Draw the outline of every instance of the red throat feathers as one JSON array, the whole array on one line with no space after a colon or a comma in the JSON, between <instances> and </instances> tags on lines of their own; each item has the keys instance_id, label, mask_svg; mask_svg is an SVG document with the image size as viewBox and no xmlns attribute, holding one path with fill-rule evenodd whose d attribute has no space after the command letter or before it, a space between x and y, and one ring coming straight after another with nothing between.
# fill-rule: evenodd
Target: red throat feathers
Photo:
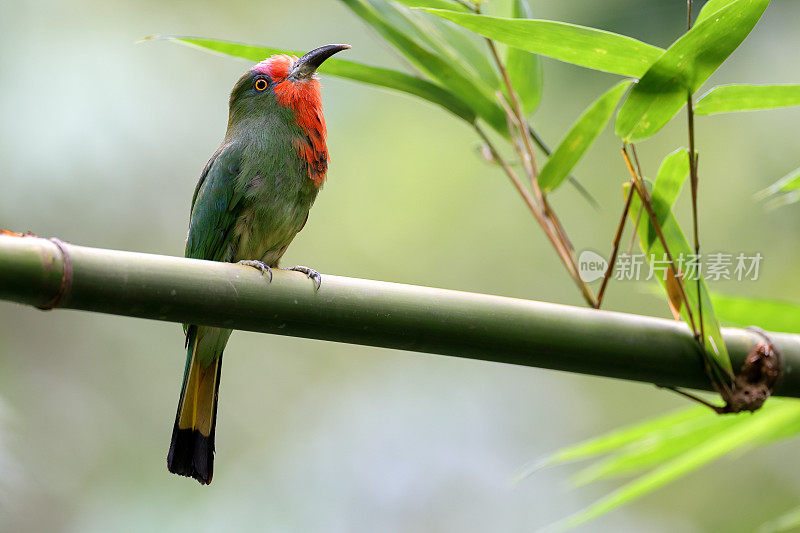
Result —
<instances>
[{"instance_id":1,"label":"red throat feathers","mask_svg":"<svg viewBox=\"0 0 800 533\"><path fill-rule=\"evenodd\" d=\"M297 123L304 133L304 138L295 139L295 147L299 155L308 165L309 177L318 188L325 182L329 159L326 142L327 133L321 98L321 85L316 78L299 81L287 78L297 57L285 55L275 55L254 66L253 70L269 76L273 81L274 92L280 105L294 110Z\"/></svg>"}]
</instances>

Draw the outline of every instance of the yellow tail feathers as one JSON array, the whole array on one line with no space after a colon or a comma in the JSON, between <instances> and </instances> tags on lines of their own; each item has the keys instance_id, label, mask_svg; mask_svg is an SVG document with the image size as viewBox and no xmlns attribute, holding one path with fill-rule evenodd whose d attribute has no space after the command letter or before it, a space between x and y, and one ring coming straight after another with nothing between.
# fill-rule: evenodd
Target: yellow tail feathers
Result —
<instances>
[{"instance_id":1,"label":"yellow tail feathers","mask_svg":"<svg viewBox=\"0 0 800 533\"><path fill-rule=\"evenodd\" d=\"M219 385L221 377L222 353L232 330L205 327L189 326L187 333L187 359L183 382L167 461L169 470L174 473L194 478L202 484L210 484L213 474L214 437L215 433Z\"/></svg>"}]
</instances>

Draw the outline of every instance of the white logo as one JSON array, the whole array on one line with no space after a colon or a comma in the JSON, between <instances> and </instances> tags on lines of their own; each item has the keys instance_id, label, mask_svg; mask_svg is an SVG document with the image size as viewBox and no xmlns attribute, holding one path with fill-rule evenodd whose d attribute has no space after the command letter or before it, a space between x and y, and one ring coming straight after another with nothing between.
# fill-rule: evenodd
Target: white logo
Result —
<instances>
[{"instance_id":1,"label":"white logo","mask_svg":"<svg viewBox=\"0 0 800 533\"><path fill-rule=\"evenodd\" d=\"M608 267L608 263L605 258L590 250L585 250L580 253L578 260L578 269L581 280L587 283L600 279L604 276Z\"/></svg>"}]
</instances>

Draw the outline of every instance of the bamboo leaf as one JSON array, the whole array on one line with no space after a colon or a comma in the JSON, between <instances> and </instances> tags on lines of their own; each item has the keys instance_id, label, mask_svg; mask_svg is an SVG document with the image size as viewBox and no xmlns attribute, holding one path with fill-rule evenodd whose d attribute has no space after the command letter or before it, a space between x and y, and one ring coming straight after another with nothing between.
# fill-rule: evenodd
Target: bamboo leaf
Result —
<instances>
[{"instance_id":1,"label":"bamboo leaf","mask_svg":"<svg viewBox=\"0 0 800 533\"><path fill-rule=\"evenodd\" d=\"M683 146L665 157L660 166L652 192L654 208L658 221L662 225L669 215L689 173L689 159L687 150ZM657 236L654 232L650 232L647 226L648 234L647 243L651 245Z\"/></svg>"},{"instance_id":2,"label":"bamboo leaf","mask_svg":"<svg viewBox=\"0 0 800 533\"><path fill-rule=\"evenodd\" d=\"M800 168L799 168L792 171L765 189L756 194L756 198L760 200L777 194L783 192L788 192L800 189Z\"/></svg>"},{"instance_id":3,"label":"bamboo leaf","mask_svg":"<svg viewBox=\"0 0 800 533\"><path fill-rule=\"evenodd\" d=\"M735 0L708 0L703 7L695 20L695 24L698 24L709 17Z\"/></svg>"},{"instance_id":4,"label":"bamboo leaf","mask_svg":"<svg viewBox=\"0 0 800 533\"><path fill-rule=\"evenodd\" d=\"M394 12L394 18L401 17L411 26L413 33L419 36L421 40L425 42L431 51L453 62L454 66L470 74L476 83L481 83L485 85L484 90L493 92L501 88L501 80L486 54L486 50L481 48L473 41L472 36L459 27L443 19L432 16L422 11L409 9L403 6L395 7L385 0L369 0L372 6L382 14L386 12Z\"/></svg>"},{"instance_id":5,"label":"bamboo leaf","mask_svg":"<svg viewBox=\"0 0 800 533\"><path fill-rule=\"evenodd\" d=\"M668 213L660 228L673 259L678 263L678 268L685 276L683 286L695 320L699 320L698 305L702 301L705 355L712 371L717 375L717 379L721 381L728 380L732 374L732 368L730 360L712 304L705 281L700 270L690 271L688 262L693 256L693 251L672 212L664 203L653 196L654 211ZM657 232L645 215L645 221L637 225L641 246L649 261L659 261L658 265L652 264L653 268L659 267L654 275L666 290L669 278L665 275L669 270L666 264L667 255L661 240L657 238L650 241L649 235ZM630 211L631 223L636 224L637 215L642 204L638 195L633 196ZM688 313L684 305L680 310L685 321L689 323ZM696 323L698 330L700 325Z\"/></svg>"},{"instance_id":6,"label":"bamboo leaf","mask_svg":"<svg viewBox=\"0 0 800 533\"><path fill-rule=\"evenodd\" d=\"M770 109L800 105L800 85L724 85L713 88L701 97L695 105L695 114L706 115L734 112Z\"/></svg>"},{"instance_id":7,"label":"bamboo leaf","mask_svg":"<svg viewBox=\"0 0 800 533\"><path fill-rule=\"evenodd\" d=\"M395 0L409 7L425 7L460 11L465 12L469 10L465 6L456 2L445 0Z\"/></svg>"},{"instance_id":8,"label":"bamboo leaf","mask_svg":"<svg viewBox=\"0 0 800 533\"><path fill-rule=\"evenodd\" d=\"M340 0L349 8L371 26L410 61L413 65L448 89L469 105L472 110L500 134L508 135L505 113L490 92L476 83L450 62L427 50L390 24L374 9L363 0Z\"/></svg>"},{"instance_id":9,"label":"bamboo leaf","mask_svg":"<svg viewBox=\"0 0 800 533\"><path fill-rule=\"evenodd\" d=\"M726 325L740 327L757 326L767 330L794 333L800 332L800 305L781 301L741 296L727 295L712 293L711 298L718 316Z\"/></svg>"},{"instance_id":10,"label":"bamboo leaf","mask_svg":"<svg viewBox=\"0 0 800 533\"><path fill-rule=\"evenodd\" d=\"M554 21L533 19L512 19L426 8L426 11L452 21L466 28L484 36L520 49L589 68L639 78L661 54L663 50L659 48L626 36L592 28Z\"/></svg>"},{"instance_id":11,"label":"bamboo leaf","mask_svg":"<svg viewBox=\"0 0 800 533\"><path fill-rule=\"evenodd\" d=\"M736 424L690 449L654 470L634 480L600 500L588 508L557 524L561 529L572 528L589 521L645 495L737 449L747 446L757 444L761 435L779 430L783 426L794 423L800 415L800 406L795 402L782 402L767 410L762 410L753 414L743 414L748 418L747 423Z\"/></svg>"},{"instance_id":12,"label":"bamboo leaf","mask_svg":"<svg viewBox=\"0 0 800 533\"><path fill-rule=\"evenodd\" d=\"M519 49L515 47L509 47L506 56L506 63L509 76L516 91L519 96L523 110L528 115L534 112L539 104L542 96L543 78L542 64L539 56ZM525 0L513 0L513 18L526 19L531 18L530 8Z\"/></svg>"},{"instance_id":13,"label":"bamboo leaf","mask_svg":"<svg viewBox=\"0 0 800 533\"><path fill-rule=\"evenodd\" d=\"M572 477L572 483L576 486L581 486L608 478L640 473L674 458L684 453L737 424L747 423L751 418L750 413L720 416L705 408L705 415L688 423L665 428L661 431L651 433L633 445L605 460L595 463L580 471Z\"/></svg>"},{"instance_id":14,"label":"bamboo leaf","mask_svg":"<svg viewBox=\"0 0 800 533\"><path fill-rule=\"evenodd\" d=\"M406 93L423 99L443 107L457 116L470 123L474 123L477 115L469 106L454 94L429 81L394 70L371 66L351 61L339 59L328 59L320 68L321 73ZM147 39L161 39L220 54L253 61L259 61L271 55L279 54L302 55L302 52L291 50L197 37L169 36L152 36Z\"/></svg>"},{"instance_id":15,"label":"bamboo leaf","mask_svg":"<svg viewBox=\"0 0 800 533\"><path fill-rule=\"evenodd\" d=\"M688 152L682 147L677 149L664 158L659 168L653 190L653 196L661 199L665 205L671 209L675 202L681 190L690 170Z\"/></svg>"},{"instance_id":16,"label":"bamboo leaf","mask_svg":"<svg viewBox=\"0 0 800 533\"><path fill-rule=\"evenodd\" d=\"M617 84L589 106L578 119L543 167L538 179L540 187L545 191L552 191L559 187L568 176L573 168L606 126L623 94L631 84L631 80L626 80Z\"/></svg>"},{"instance_id":17,"label":"bamboo leaf","mask_svg":"<svg viewBox=\"0 0 800 533\"><path fill-rule=\"evenodd\" d=\"M537 463L541 467L611 453L610 457L591 465L573 477L573 484L582 485L613 476L629 475L655 468L587 509L555 525L552 529L567 529L599 516L652 491L728 453L767 444L800 432L800 402L793 399L773 398L755 414L747 413L719 416L703 406L694 406L633 425L561 450Z\"/></svg>"},{"instance_id":18,"label":"bamboo leaf","mask_svg":"<svg viewBox=\"0 0 800 533\"><path fill-rule=\"evenodd\" d=\"M743 41L758 21L769 3L769 0L736 0L715 12L713 17L707 17L676 41L649 69L630 93L618 115L616 126L616 134L626 142L635 142L643 140L657 132L674 117L686 103L688 94L693 94Z\"/></svg>"},{"instance_id":19,"label":"bamboo leaf","mask_svg":"<svg viewBox=\"0 0 800 533\"><path fill-rule=\"evenodd\" d=\"M798 507L789 512L774 519L764 524L758 529L758 533L777 533L779 532L797 530L800 526L800 507Z\"/></svg>"},{"instance_id":20,"label":"bamboo leaf","mask_svg":"<svg viewBox=\"0 0 800 533\"><path fill-rule=\"evenodd\" d=\"M767 208L774 209L800 201L800 167L789 173L765 189L756 193L755 197L758 201L773 197L771 201L767 204Z\"/></svg>"},{"instance_id":21,"label":"bamboo leaf","mask_svg":"<svg viewBox=\"0 0 800 533\"><path fill-rule=\"evenodd\" d=\"M473 34L466 32L460 27L446 20L418 11L419 18L424 20L428 26L436 30L437 38L444 42L448 43L479 76L484 81L494 89L503 89L504 85L493 63L489 58L487 46L485 42L476 43Z\"/></svg>"},{"instance_id":22,"label":"bamboo leaf","mask_svg":"<svg viewBox=\"0 0 800 533\"><path fill-rule=\"evenodd\" d=\"M690 422L707 415L710 411L702 405L687 409L683 409L599 436L562 449L550 455L534 461L522 468L515 478L516 483L523 480L542 468L589 458L605 454L619 450L659 432Z\"/></svg>"},{"instance_id":23,"label":"bamboo leaf","mask_svg":"<svg viewBox=\"0 0 800 533\"><path fill-rule=\"evenodd\" d=\"M765 204L768 210L773 210L793 204L800 202L800 190L793 190L793 191L777 196Z\"/></svg>"}]
</instances>

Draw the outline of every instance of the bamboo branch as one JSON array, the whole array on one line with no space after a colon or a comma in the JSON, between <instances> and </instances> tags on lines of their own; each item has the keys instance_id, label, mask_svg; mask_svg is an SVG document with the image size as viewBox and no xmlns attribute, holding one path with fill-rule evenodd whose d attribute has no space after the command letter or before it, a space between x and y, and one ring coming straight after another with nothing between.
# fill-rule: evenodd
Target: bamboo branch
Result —
<instances>
[{"instance_id":1,"label":"bamboo branch","mask_svg":"<svg viewBox=\"0 0 800 533\"><path fill-rule=\"evenodd\" d=\"M531 128L523 114L519 99L508 72L499 54L495 42L491 39L485 38L497 68L500 72L508 95L508 101L500 90L497 97L506 112L512 145L516 151L526 173L538 207L542 210L545 218L545 224L541 227L547 234L587 303L590 307L597 307L597 300L589 287L580 277L573 247L564 227L547 200L546 196L539 186L538 181L539 171L536 161L530 134ZM474 3L474 12L480 15L480 4ZM522 147L514 140L517 135L522 141ZM553 232L555 240L548 234Z\"/></svg>"},{"instance_id":2,"label":"bamboo branch","mask_svg":"<svg viewBox=\"0 0 800 533\"><path fill-rule=\"evenodd\" d=\"M600 309L608 283L612 275L618 254L620 243L627 221L629 211L634 193L633 182L631 181L631 187L626 198L624 206L615 235L612 246L612 252L597 296L596 309Z\"/></svg>"},{"instance_id":3,"label":"bamboo branch","mask_svg":"<svg viewBox=\"0 0 800 533\"><path fill-rule=\"evenodd\" d=\"M699 181L698 172L698 159L699 155L696 151L695 144L694 107L692 94L690 91L687 96L687 121L689 145L690 182L691 188L692 210L694 249L696 257L700 258L699 224L698 217L698 185ZM700 329L700 337L705 340L705 333L703 319L702 297L698 297L698 318ZM692 26L692 14L693 4L692 0L687 0L687 32L691 30ZM699 275L696 280L696 289L699 296L701 293L701 280Z\"/></svg>"},{"instance_id":4,"label":"bamboo branch","mask_svg":"<svg viewBox=\"0 0 800 533\"><path fill-rule=\"evenodd\" d=\"M54 296L61 294L59 307L181 323L190 323L284 335L439 354L647 382L663 386L710 390L709 380L697 355L696 343L685 324L671 320L463 292L324 275L320 290L301 273L275 269L272 283L253 268L232 264L82 247L37 238L0 236L0 299L39 307L59 299ZM784 360L784 375L775 394L800 398L800 335L770 333ZM763 339L753 331L725 328L722 333L735 366L740 367L749 353ZM173 354L183 342L176 327L176 347L164 347L164 354ZM65 270L65 257L69 259L69 277Z\"/></svg>"},{"instance_id":5,"label":"bamboo branch","mask_svg":"<svg viewBox=\"0 0 800 533\"><path fill-rule=\"evenodd\" d=\"M574 256L564 244L554 228L550 225L550 220L544 214L541 208L499 152L485 132L479 126L475 125L476 131L490 151L494 159L501 167L512 182L555 250L576 285L581 291L584 298L590 306L594 307L595 298L587 284L581 280Z\"/></svg>"},{"instance_id":6,"label":"bamboo branch","mask_svg":"<svg viewBox=\"0 0 800 533\"><path fill-rule=\"evenodd\" d=\"M624 161L633 181L633 188L637 193L646 212L668 259L671 272L677 283L686 312L689 324L696 339L700 339L700 334L697 328L689 300L685 291L682 272L679 270L662 231L661 226L653 209L648 191L641 178L634 169L626 150L626 146L623 146L622 151Z\"/></svg>"}]
</instances>

